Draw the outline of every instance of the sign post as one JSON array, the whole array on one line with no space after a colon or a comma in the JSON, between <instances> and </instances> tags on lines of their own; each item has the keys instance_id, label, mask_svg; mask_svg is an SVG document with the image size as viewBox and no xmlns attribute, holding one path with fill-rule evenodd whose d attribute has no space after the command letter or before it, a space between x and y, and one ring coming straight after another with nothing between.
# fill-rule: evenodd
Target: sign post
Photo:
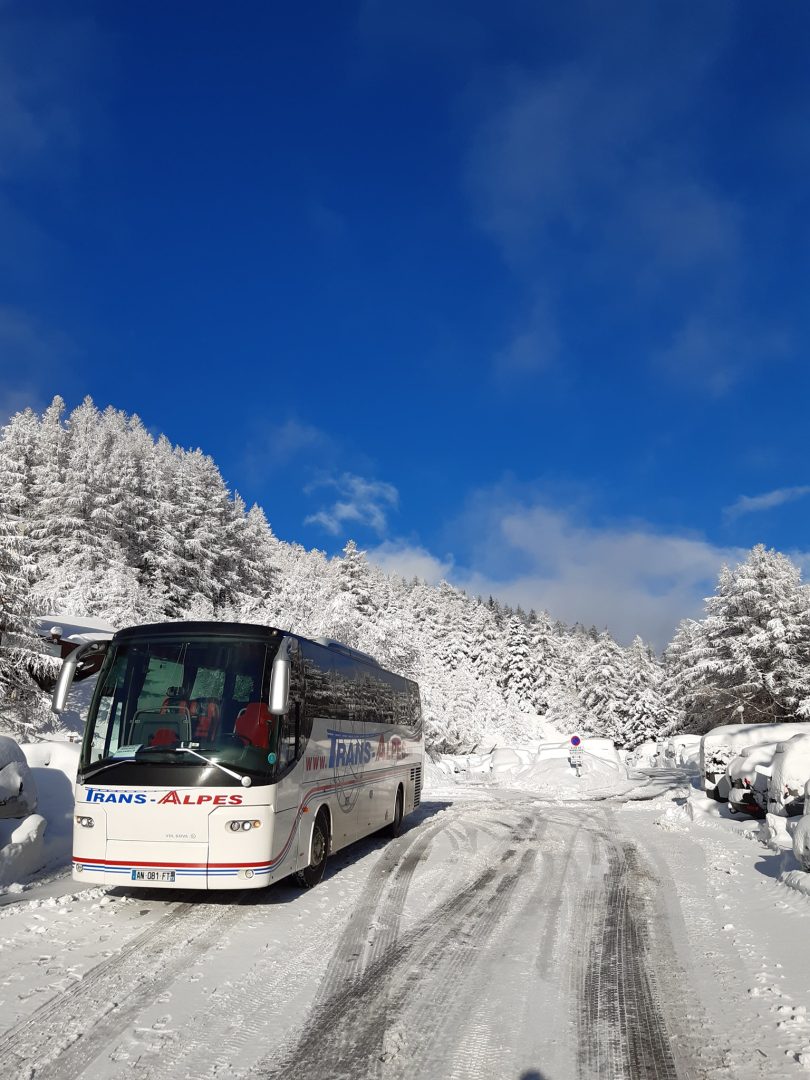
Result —
<instances>
[{"instance_id":1,"label":"sign post","mask_svg":"<svg viewBox=\"0 0 810 1080\"><path fill-rule=\"evenodd\" d=\"M570 738L569 763L574 768L577 777L581 777L581 773L583 758L583 750L579 736L575 735Z\"/></svg>"}]
</instances>

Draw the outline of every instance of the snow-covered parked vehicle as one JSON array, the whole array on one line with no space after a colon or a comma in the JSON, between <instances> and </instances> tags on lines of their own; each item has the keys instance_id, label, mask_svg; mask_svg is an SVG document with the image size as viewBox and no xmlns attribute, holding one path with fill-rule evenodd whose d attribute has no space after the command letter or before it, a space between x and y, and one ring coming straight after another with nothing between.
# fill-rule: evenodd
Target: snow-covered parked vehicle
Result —
<instances>
[{"instance_id":1,"label":"snow-covered parked vehicle","mask_svg":"<svg viewBox=\"0 0 810 1080\"><path fill-rule=\"evenodd\" d=\"M659 757L657 763L660 767L697 769L701 740L701 736L692 734L681 734L666 738L660 745Z\"/></svg>"},{"instance_id":2,"label":"snow-covered parked vehicle","mask_svg":"<svg viewBox=\"0 0 810 1080\"><path fill-rule=\"evenodd\" d=\"M725 771L725 785L728 789L728 806L733 813L741 812L756 816L762 816L765 812L770 774L774 755L779 744L775 743L764 743L744 748L728 764Z\"/></svg>"},{"instance_id":3,"label":"snow-covered parked vehicle","mask_svg":"<svg viewBox=\"0 0 810 1080\"><path fill-rule=\"evenodd\" d=\"M89 620L70 615L49 614L38 617L34 625L35 631L42 641L45 652L51 656L64 660L72 652L88 642L103 639L109 640L115 632L115 627L100 619ZM77 682L97 674L104 657L104 650L87 653L76 669L73 681ZM49 669L31 672L33 678L44 691L51 693L58 677L59 665Z\"/></svg>"},{"instance_id":4,"label":"snow-covered parked vehicle","mask_svg":"<svg viewBox=\"0 0 810 1080\"><path fill-rule=\"evenodd\" d=\"M793 849L795 857L805 871L810 871L810 779L805 786L804 794L803 815L798 822L793 833Z\"/></svg>"},{"instance_id":5,"label":"snow-covered parked vehicle","mask_svg":"<svg viewBox=\"0 0 810 1080\"><path fill-rule=\"evenodd\" d=\"M810 733L810 723L802 722L773 724L739 724L718 726L702 736L700 743L700 773L705 793L710 798L720 801L727 801L730 789L726 774L726 768L731 759L738 755L743 748L787 740L798 734Z\"/></svg>"},{"instance_id":6,"label":"snow-covered parked vehicle","mask_svg":"<svg viewBox=\"0 0 810 1080\"><path fill-rule=\"evenodd\" d=\"M636 768L653 768L659 766L659 760L660 744L653 740L646 740L634 748L629 754L627 758L627 764Z\"/></svg>"},{"instance_id":7,"label":"snow-covered parked vehicle","mask_svg":"<svg viewBox=\"0 0 810 1080\"><path fill-rule=\"evenodd\" d=\"M25 818L37 809L37 795L36 786L24 752L13 738L0 735L0 819L12 819Z\"/></svg>"},{"instance_id":8,"label":"snow-covered parked vehicle","mask_svg":"<svg viewBox=\"0 0 810 1080\"><path fill-rule=\"evenodd\" d=\"M767 792L767 811L782 816L794 816L802 814L805 808L805 790L810 778L810 734L800 733L778 744L774 754Z\"/></svg>"}]
</instances>

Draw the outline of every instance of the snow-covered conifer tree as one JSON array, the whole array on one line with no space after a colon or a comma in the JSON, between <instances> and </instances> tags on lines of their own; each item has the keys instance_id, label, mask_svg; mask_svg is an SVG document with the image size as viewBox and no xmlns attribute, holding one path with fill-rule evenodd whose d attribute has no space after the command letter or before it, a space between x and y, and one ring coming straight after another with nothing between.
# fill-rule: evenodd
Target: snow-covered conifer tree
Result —
<instances>
[{"instance_id":1,"label":"snow-covered conifer tree","mask_svg":"<svg viewBox=\"0 0 810 1080\"><path fill-rule=\"evenodd\" d=\"M802 585L798 568L785 556L758 544L738 567L722 569L715 595L707 600L707 616L697 633L692 626L670 650L670 664L678 657L685 698L692 713L688 727L701 732L723 723L789 721L810 715L810 607L807 587ZM688 644L689 664L683 664L684 645Z\"/></svg>"}]
</instances>

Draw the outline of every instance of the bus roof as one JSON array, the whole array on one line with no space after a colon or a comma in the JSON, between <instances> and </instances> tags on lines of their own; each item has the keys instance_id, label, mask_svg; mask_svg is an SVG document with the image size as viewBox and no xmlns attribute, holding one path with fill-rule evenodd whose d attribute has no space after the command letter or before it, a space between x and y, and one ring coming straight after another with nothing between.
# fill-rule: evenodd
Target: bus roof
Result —
<instances>
[{"instance_id":1,"label":"bus roof","mask_svg":"<svg viewBox=\"0 0 810 1080\"><path fill-rule=\"evenodd\" d=\"M140 636L159 637L193 636L248 637L263 640L271 640L288 635L299 640L308 641L334 652L339 652L350 657L380 667L379 662L371 655L346 645L333 639L324 638L312 639L273 627L257 624L211 621L171 621L131 626L120 630L114 635L113 640L118 641Z\"/></svg>"}]
</instances>

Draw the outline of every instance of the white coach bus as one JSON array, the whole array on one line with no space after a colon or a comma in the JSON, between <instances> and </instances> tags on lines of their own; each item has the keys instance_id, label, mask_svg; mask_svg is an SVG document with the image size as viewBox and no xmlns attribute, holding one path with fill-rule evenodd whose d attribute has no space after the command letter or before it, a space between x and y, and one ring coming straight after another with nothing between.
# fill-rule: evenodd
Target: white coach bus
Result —
<instances>
[{"instance_id":1,"label":"white coach bus","mask_svg":"<svg viewBox=\"0 0 810 1080\"><path fill-rule=\"evenodd\" d=\"M424 748L418 684L385 670L369 656L335 642L310 640L272 628L232 623L178 622L139 626L118 631L110 641L85 644L65 659L54 694L53 711L63 710L75 668L93 649L106 651L88 715L77 776L72 873L77 880L97 884L212 889L261 887L293 873L306 888L321 880L329 853L383 828L395 836L420 801Z\"/></svg>"}]
</instances>

